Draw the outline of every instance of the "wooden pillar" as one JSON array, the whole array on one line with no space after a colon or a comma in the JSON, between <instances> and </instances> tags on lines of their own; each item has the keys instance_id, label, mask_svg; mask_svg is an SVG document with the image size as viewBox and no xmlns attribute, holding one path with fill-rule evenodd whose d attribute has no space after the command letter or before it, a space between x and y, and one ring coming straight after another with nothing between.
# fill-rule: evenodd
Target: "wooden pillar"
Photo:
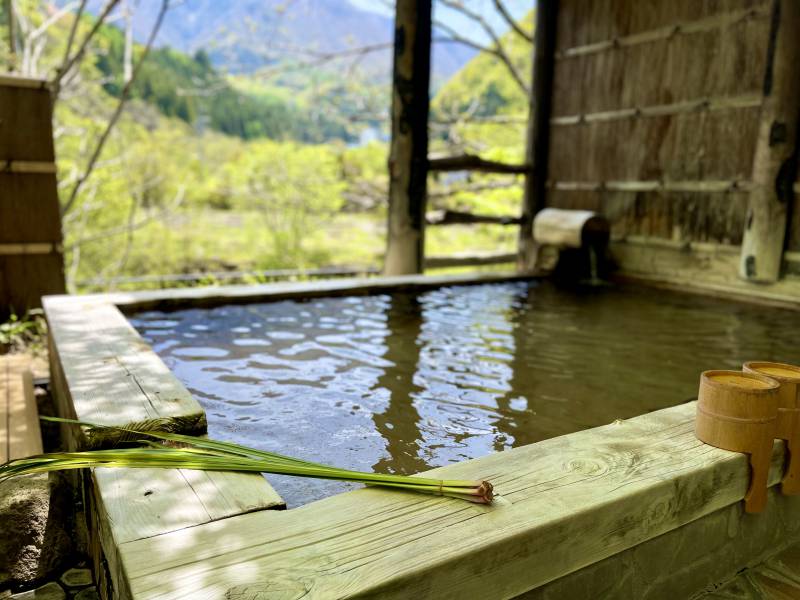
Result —
<instances>
[{"instance_id":1,"label":"wooden pillar","mask_svg":"<svg viewBox=\"0 0 800 600\"><path fill-rule=\"evenodd\" d=\"M536 8L536 17L532 85L532 90L529 101L526 159L528 170L525 181L522 215L518 245L518 270L523 271L532 270L535 259L532 225L534 215L545 206L545 202L552 94L558 5L558 0L538 0Z\"/></svg>"},{"instance_id":2,"label":"wooden pillar","mask_svg":"<svg viewBox=\"0 0 800 600\"><path fill-rule=\"evenodd\" d=\"M753 282L775 282L780 274L786 234L788 209L793 198L793 185L797 168L796 150L798 119L800 111L800 4L797 0L774 0L768 57L763 89L764 95L752 170L753 190L750 194L741 251L740 277Z\"/></svg>"},{"instance_id":3,"label":"wooden pillar","mask_svg":"<svg viewBox=\"0 0 800 600\"><path fill-rule=\"evenodd\" d=\"M424 225L428 163L428 128L432 0L397 0L396 5L392 105L392 136L388 169L390 177L387 246L384 271L387 275L422 273L424 258Z\"/></svg>"}]
</instances>

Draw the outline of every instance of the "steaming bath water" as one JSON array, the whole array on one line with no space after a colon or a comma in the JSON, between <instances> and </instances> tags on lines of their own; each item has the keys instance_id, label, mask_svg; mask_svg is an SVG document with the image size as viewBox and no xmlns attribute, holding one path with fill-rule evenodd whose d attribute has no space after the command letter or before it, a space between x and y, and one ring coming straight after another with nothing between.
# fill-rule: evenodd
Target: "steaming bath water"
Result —
<instances>
[{"instance_id":1,"label":"steaming bath water","mask_svg":"<svg viewBox=\"0 0 800 600\"><path fill-rule=\"evenodd\" d=\"M745 359L800 363L800 313L641 288L599 288L566 292L545 282L452 287L422 293L332 298L137 314L131 321L206 409L211 436L344 468L408 474L626 418L695 398L700 372L709 369L739 369ZM354 487L347 483L269 476L270 482L292 507Z\"/></svg>"}]
</instances>

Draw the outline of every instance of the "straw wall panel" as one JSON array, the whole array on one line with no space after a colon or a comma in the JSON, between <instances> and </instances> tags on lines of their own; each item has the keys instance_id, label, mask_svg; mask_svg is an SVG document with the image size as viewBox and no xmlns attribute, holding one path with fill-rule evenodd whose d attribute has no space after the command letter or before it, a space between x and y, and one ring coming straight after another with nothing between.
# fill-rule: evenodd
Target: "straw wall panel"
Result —
<instances>
[{"instance_id":1,"label":"straw wall panel","mask_svg":"<svg viewBox=\"0 0 800 600\"><path fill-rule=\"evenodd\" d=\"M551 146L548 179L558 181L657 180L714 180L727 179L748 180L752 169L753 143L741 144L741 139L754 140L758 126L758 107L724 111L687 113L671 116L630 118L610 121L601 121L554 128Z\"/></svg>"},{"instance_id":2,"label":"straw wall panel","mask_svg":"<svg viewBox=\"0 0 800 600\"><path fill-rule=\"evenodd\" d=\"M646 192L626 192L612 191L592 192L551 190L550 195L550 205L557 208L595 210L605 215L612 224L612 238L619 239L628 236L639 236L738 245L741 241L748 196L747 192L711 193Z\"/></svg>"},{"instance_id":3,"label":"straw wall panel","mask_svg":"<svg viewBox=\"0 0 800 600\"><path fill-rule=\"evenodd\" d=\"M552 118L582 115L584 122L552 124L547 180L547 206L598 210L610 219L614 237L629 235L730 244L740 244L747 205L747 191L702 192L703 184L718 181L746 187L751 178L769 44L773 2L764 0L560 0ZM603 182L683 182L696 191L615 192L602 187ZM660 115L597 115L604 112L661 107ZM675 104L707 100L713 105L688 109ZM599 185L597 191L586 191L588 185ZM737 99L733 106L720 99ZM602 44L618 38L617 45ZM599 44L593 48L579 48L589 44Z\"/></svg>"},{"instance_id":4,"label":"straw wall panel","mask_svg":"<svg viewBox=\"0 0 800 600\"><path fill-rule=\"evenodd\" d=\"M593 53L568 57L557 61L557 74L554 86L553 116L561 116L673 103L706 97L728 97L761 91L767 54L766 48L770 25L769 12L763 11L722 28L676 35L667 40L660 40Z\"/></svg>"},{"instance_id":5,"label":"straw wall panel","mask_svg":"<svg viewBox=\"0 0 800 600\"><path fill-rule=\"evenodd\" d=\"M616 37L630 35L662 27L691 22L716 14L752 9L758 9L770 4L768 0L584 0L561 0L557 37L557 50L561 51L577 46L601 42Z\"/></svg>"}]
</instances>

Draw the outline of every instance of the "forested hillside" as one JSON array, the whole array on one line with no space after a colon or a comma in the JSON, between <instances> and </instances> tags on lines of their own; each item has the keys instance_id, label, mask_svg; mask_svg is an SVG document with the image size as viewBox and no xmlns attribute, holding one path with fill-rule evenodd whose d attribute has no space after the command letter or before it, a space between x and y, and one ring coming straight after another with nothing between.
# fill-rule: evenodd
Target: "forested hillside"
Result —
<instances>
[{"instance_id":1,"label":"forested hillside","mask_svg":"<svg viewBox=\"0 0 800 600\"><path fill-rule=\"evenodd\" d=\"M309 83L309 72L286 71L268 81L243 75L224 75L215 69L206 50L196 50L192 56L164 46L153 48L133 84L131 96L92 169L87 172L95 146L116 107L122 85L124 37L117 27L105 26L88 49L78 75L70 78L55 106L55 133L68 281L73 290L110 289L120 277L176 273L351 265L380 266L384 245L387 143L349 143L366 127L387 126L388 93L318 70ZM432 103L432 152L470 151L514 162L522 157L523 122L494 122L483 117L524 114L524 99L505 80L504 67L494 56L479 55L445 85ZM518 213L521 192L518 177L450 174L430 179L430 208L452 208L504 215ZM425 238L428 254L449 254L466 250L512 250L516 234L514 228L488 226L431 228ZM52 77L69 35L71 19L64 16L46 29L32 75ZM28 0L21 2L31 32L55 13L36 9L49 4ZM521 72L530 72L530 51L513 44ZM81 20L79 36L91 26L90 18ZM0 61L6 61L5 47L0 45ZM132 54L138 59L143 49L139 45ZM319 102L321 89L328 103Z\"/></svg>"},{"instance_id":2,"label":"forested hillside","mask_svg":"<svg viewBox=\"0 0 800 600\"><path fill-rule=\"evenodd\" d=\"M357 133L341 115L318 115L312 119L303 104L290 101L280 89L263 86L255 93L244 92L236 88L212 66L207 51L200 49L190 56L167 47L153 49L134 82L132 96L155 104L164 115L178 118L197 127L209 127L217 131L246 139L263 137L318 142L335 139L351 141L357 138ZM112 26L103 26L99 35L95 64L106 81L103 87L109 94L117 96L122 87L124 44L123 32Z\"/></svg>"}]
</instances>

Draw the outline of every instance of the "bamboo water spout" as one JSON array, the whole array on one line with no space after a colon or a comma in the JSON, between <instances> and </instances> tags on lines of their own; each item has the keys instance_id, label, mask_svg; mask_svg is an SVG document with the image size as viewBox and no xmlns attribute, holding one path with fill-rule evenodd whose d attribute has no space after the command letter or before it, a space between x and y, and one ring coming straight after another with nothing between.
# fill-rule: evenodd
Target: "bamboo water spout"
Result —
<instances>
[{"instance_id":1,"label":"bamboo water spout","mask_svg":"<svg viewBox=\"0 0 800 600\"><path fill-rule=\"evenodd\" d=\"M781 483L781 491L788 495L800 495L800 367L782 363L749 361L743 364L743 371L764 375L776 380L780 385L778 396L777 427L776 437L786 440L789 457L785 473Z\"/></svg>"},{"instance_id":2,"label":"bamboo water spout","mask_svg":"<svg viewBox=\"0 0 800 600\"><path fill-rule=\"evenodd\" d=\"M745 510L749 513L761 512L766 507L768 475L774 439L777 429L777 418L779 383L775 380L760 374L733 371L716 370L702 372L700 381L695 428L696 437L706 443L719 448L748 454L751 468L751 480L745 499Z\"/></svg>"}]
</instances>

